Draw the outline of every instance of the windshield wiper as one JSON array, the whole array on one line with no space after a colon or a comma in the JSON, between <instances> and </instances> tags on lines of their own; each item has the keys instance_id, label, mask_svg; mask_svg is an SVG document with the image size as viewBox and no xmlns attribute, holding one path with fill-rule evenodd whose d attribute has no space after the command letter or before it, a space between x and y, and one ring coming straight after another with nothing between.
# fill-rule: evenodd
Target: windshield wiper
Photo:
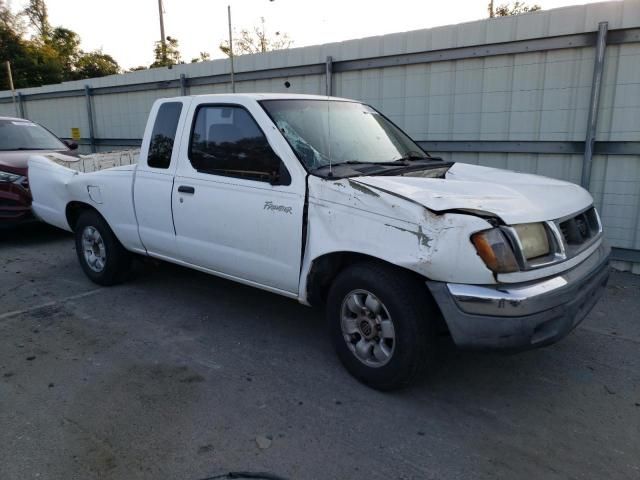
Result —
<instances>
[{"instance_id":1,"label":"windshield wiper","mask_svg":"<svg viewBox=\"0 0 640 480\"><path fill-rule=\"evenodd\" d=\"M387 166L400 167L410 165L405 161L407 160L403 158L396 160L392 161L380 162L366 161L350 160L341 162L337 162L320 166L314 169L314 171L345 165L356 165Z\"/></svg>"},{"instance_id":2,"label":"windshield wiper","mask_svg":"<svg viewBox=\"0 0 640 480\"><path fill-rule=\"evenodd\" d=\"M397 162L404 161L429 160L430 158L431 157L424 155L426 154L415 151L410 151L400 158L393 160Z\"/></svg>"}]
</instances>

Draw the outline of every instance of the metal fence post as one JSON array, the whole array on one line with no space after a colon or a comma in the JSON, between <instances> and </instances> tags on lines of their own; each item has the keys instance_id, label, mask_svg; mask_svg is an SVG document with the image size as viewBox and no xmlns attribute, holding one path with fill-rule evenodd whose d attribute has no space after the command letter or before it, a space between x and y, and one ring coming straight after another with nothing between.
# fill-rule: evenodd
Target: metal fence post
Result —
<instances>
[{"instance_id":1,"label":"metal fence post","mask_svg":"<svg viewBox=\"0 0 640 480\"><path fill-rule=\"evenodd\" d=\"M185 74L180 74L180 88L181 96L187 96L187 91L188 83L187 78Z\"/></svg>"},{"instance_id":2,"label":"metal fence post","mask_svg":"<svg viewBox=\"0 0 640 480\"><path fill-rule=\"evenodd\" d=\"M327 56L325 66L325 93L328 97L332 95L332 87L333 65L333 60L331 56Z\"/></svg>"},{"instance_id":3,"label":"metal fence post","mask_svg":"<svg viewBox=\"0 0 640 480\"><path fill-rule=\"evenodd\" d=\"M91 99L91 88L89 85L85 85L85 95L86 103L87 115L89 130L89 135L91 148L91 152L94 153L96 152L96 147L95 143L93 111Z\"/></svg>"},{"instance_id":4,"label":"metal fence post","mask_svg":"<svg viewBox=\"0 0 640 480\"><path fill-rule=\"evenodd\" d=\"M25 111L24 104L26 101L25 97L21 94L23 93L18 92L17 95L18 102L19 116L22 118L26 118L25 115Z\"/></svg>"},{"instance_id":5,"label":"metal fence post","mask_svg":"<svg viewBox=\"0 0 640 480\"><path fill-rule=\"evenodd\" d=\"M592 168L593 151L596 133L599 101L602 88L602 82L607 39L608 26L608 22L600 22L598 28L593 76L589 107L582 172L581 185L588 190L590 184Z\"/></svg>"}]
</instances>

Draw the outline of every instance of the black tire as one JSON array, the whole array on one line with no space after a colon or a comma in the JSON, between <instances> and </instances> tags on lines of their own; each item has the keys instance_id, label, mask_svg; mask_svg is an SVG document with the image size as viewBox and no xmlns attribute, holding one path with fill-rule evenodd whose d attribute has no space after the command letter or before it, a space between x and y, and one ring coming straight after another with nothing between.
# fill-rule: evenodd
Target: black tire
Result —
<instances>
[{"instance_id":1,"label":"black tire","mask_svg":"<svg viewBox=\"0 0 640 480\"><path fill-rule=\"evenodd\" d=\"M131 269L132 256L121 244L103 217L95 211L87 210L80 214L74 228L76 249L77 255L82 268L87 277L95 283L104 286L109 286L121 283L125 280ZM102 241L100 245L104 247L104 261L102 269L90 266L85 254L83 246L83 239L86 229L95 229L99 234Z\"/></svg>"},{"instance_id":2,"label":"black tire","mask_svg":"<svg viewBox=\"0 0 640 480\"><path fill-rule=\"evenodd\" d=\"M334 281L329 292L326 312L331 337L340 360L351 375L370 387L385 391L398 389L406 386L434 360L436 332L435 328L438 316L438 311L423 283L413 275L398 268L375 262L365 262L353 265L342 271ZM369 292L381 302L388 313L393 324L395 337L390 343L393 347L392 353L386 362L378 366L371 366L364 363L349 346L342 328L343 303L347 309L347 298L354 293L359 296L361 291ZM356 333L350 336L351 345L363 338L362 333Z\"/></svg>"}]
</instances>

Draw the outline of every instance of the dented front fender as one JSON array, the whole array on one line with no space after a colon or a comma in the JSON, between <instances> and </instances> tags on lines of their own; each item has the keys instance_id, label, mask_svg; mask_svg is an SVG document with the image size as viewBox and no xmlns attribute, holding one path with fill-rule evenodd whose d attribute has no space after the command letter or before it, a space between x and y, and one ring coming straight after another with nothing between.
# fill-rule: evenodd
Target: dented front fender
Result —
<instances>
[{"instance_id":1,"label":"dented front fender","mask_svg":"<svg viewBox=\"0 0 640 480\"><path fill-rule=\"evenodd\" d=\"M329 180L311 176L309 182L308 216L306 246L301 275L300 295L304 302L306 298L306 279L315 259L334 252L349 252L367 255L410 270L432 280L484 284L495 283L494 277L476 253L470 241L472 233L492 227L487 221L477 216L457 213L437 214L414 202L370 186L361 184L354 179Z\"/></svg>"}]
</instances>

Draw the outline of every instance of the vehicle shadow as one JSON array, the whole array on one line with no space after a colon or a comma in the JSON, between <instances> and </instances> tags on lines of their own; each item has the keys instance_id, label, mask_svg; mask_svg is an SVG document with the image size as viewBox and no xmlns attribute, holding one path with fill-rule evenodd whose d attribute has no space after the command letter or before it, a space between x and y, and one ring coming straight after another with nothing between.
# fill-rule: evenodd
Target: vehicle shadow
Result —
<instances>
[{"instance_id":1,"label":"vehicle shadow","mask_svg":"<svg viewBox=\"0 0 640 480\"><path fill-rule=\"evenodd\" d=\"M237 318L237 328L246 328L252 330L272 330L276 328L282 328L286 331L293 329L313 338L326 333L323 308L310 308L301 304L293 299L185 267L157 260L139 257L135 261L130 281L155 295L165 294L170 290L174 302L188 304L193 316L199 313L217 313L223 318ZM183 321L190 316L182 316Z\"/></svg>"},{"instance_id":2,"label":"vehicle shadow","mask_svg":"<svg viewBox=\"0 0 640 480\"><path fill-rule=\"evenodd\" d=\"M366 388L360 389L344 370L334 353L329 337L323 307L309 308L291 299L169 263L138 257L132 277L125 285L116 288L133 288L139 302L143 301L146 307L133 307L149 318L157 318L185 334L198 336L204 346L215 347L223 337L227 343L241 338L248 346L271 358L281 355L291 359L304 358L310 371L323 370L322 378L333 388L356 388L352 392L356 397L371 391ZM397 393L398 401L420 402L426 399L455 399L464 404L491 403L505 397L526 395L533 399L554 398L560 389L582 385L593 380L584 360L601 356L597 346L577 337L575 331L556 345L519 353L476 352L459 350L447 334L439 337L434 364L415 380L411 387ZM0 245L32 243L72 239L71 234L45 226L26 228ZM340 380L334 384L331 378Z\"/></svg>"},{"instance_id":3,"label":"vehicle shadow","mask_svg":"<svg viewBox=\"0 0 640 480\"><path fill-rule=\"evenodd\" d=\"M546 408L553 403L563 403L569 392L601 388L601 373L595 374L589 363L602 355L601 347L588 343L574 331L557 344L521 352L475 351L459 350L450 337L440 339L434 365L418 378L407 392L400 392L400 396L411 403L416 401L451 402L474 411L485 410L492 415L501 408L517 410L514 402L521 401Z\"/></svg>"},{"instance_id":4,"label":"vehicle shadow","mask_svg":"<svg viewBox=\"0 0 640 480\"><path fill-rule=\"evenodd\" d=\"M48 243L63 240L68 240L73 238L73 234L41 222L26 223L28 224L14 226L6 228L0 228L0 248L3 246L28 246Z\"/></svg>"},{"instance_id":5,"label":"vehicle shadow","mask_svg":"<svg viewBox=\"0 0 640 480\"><path fill-rule=\"evenodd\" d=\"M259 339L270 338L273 342L274 351L287 351L292 355L296 352L303 354L310 363L309 368L317 367L330 371L333 378L340 377L347 381L340 389L353 381L354 392L361 390L356 381L347 375L333 351L322 307L308 308L291 299L196 271L163 262L139 262L133 280L154 296L170 291L174 302L190 306L188 314L177 316L178 328L193 332L197 331L214 344L220 328L224 328L230 338L242 338L254 348L261 348ZM438 339L434 362L408 389L397 392L399 398L417 398L436 395L468 395L472 390L488 399L521 389L533 379L543 376L549 357L548 352L558 348L553 347L516 354L464 351L458 349L446 333ZM208 316L206 322L201 321L202 315ZM363 394L370 390L363 386Z\"/></svg>"}]
</instances>

